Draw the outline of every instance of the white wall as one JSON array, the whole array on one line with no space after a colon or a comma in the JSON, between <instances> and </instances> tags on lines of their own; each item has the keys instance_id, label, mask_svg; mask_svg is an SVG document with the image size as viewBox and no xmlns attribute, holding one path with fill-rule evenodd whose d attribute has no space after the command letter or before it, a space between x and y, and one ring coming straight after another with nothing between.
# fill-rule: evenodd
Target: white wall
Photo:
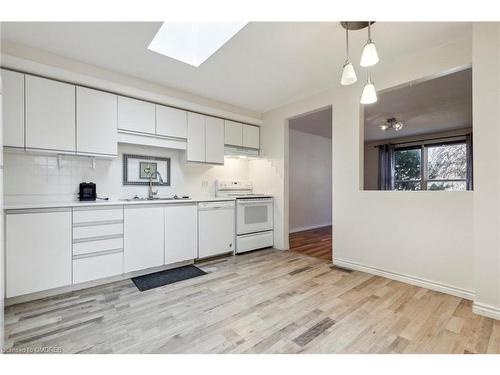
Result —
<instances>
[{"instance_id":1,"label":"white wall","mask_svg":"<svg viewBox=\"0 0 500 375\"><path fill-rule=\"evenodd\" d=\"M289 220L290 232L304 230L331 224L332 200L332 162L331 157L332 143L331 139L291 129L289 129L289 187L290 191L289 198Z\"/></svg>"},{"instance_id":2,"label":"white wall","mask_svg":"<svg viewBox=\"0 0 500 375\"><path fill-rule=\"evenodd\" d=\"M478 23L474 25L473 52L473 75L474 161L474 241L475 263L475 281L476 295L474 305L474 311L500 319L500 23Z\"/></svg>"},{"instance_id":3,"label":"white wall","mask_svg":"<svg viewBox=\"0 0 500 375\"><path fill-rule=\"evenodd\" d=\"M363 81L349 87L340 87L264 114L263 137L263 148L274 166L262 180L274 182L278 186L276 194L276 246L283 249L288 248L288 193L284 176L288 175L287 119L317 108L333 105L333 214L335 261L351 267L367 267L372 272L388 271L391 277L408 276L408 281L469 297L473 296L473 257L472 192L372 192L360 190L363 182L361 163L363 159L362 115L359 102ZM471 63L471 38L464 38L428 51L421 51L391 62L382 61L374 70L374 81L378 89L383 89Z\"/></svg>"},{"instance_id":4,"label":"white wall","mask_svg":"<svg viewBox=\"0 0 500 375\"><path fill-rule=\"evenodd\" d=\"M122 186L122 177L123 153L164 157L171 157L171 186L158 187L160 196L188 194L196 197L210 195L214 195L215 179L248 179L248 160L225 158L225 166L213 166L201 164L188 164L184 162L182 154L186 151L131 145L119 144L118 151L120 156L111 160L96 160L96 166L94 170L89 158L63 157L61 167L58 167L57 156L39 155L16 151L5 151L4 156L4 182L5 203L19 203L72 201L77 199L78 187L80 182L87 182L91 181L97 183L97 192L99 196L108 196L112 199L129 198L135 195L146 196L148 191L148 186Z\"/></svg>"}]
</instances>

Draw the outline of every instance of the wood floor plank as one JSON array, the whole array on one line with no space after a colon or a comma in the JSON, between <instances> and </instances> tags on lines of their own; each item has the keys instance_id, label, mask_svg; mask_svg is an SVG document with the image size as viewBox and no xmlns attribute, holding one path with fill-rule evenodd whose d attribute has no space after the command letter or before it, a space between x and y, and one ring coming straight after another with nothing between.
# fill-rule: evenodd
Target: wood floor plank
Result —
<instances>
[{"instance_id":1,"label":"wood floor plank","mask_svg":"<svg viewBox=\"0 0 500 375\"><path fill-rule=\"evenodd\" d=\"M6 349L60 347L63 353L465 353L500 353L500 322L473 314L470 301L357 271L348 272L331 266L331 261L293 251L264 250L198 264L207 275L142 292L138 291L130 279L7 307L5 311L5 327Z\"/></svg>"}]
</instances>

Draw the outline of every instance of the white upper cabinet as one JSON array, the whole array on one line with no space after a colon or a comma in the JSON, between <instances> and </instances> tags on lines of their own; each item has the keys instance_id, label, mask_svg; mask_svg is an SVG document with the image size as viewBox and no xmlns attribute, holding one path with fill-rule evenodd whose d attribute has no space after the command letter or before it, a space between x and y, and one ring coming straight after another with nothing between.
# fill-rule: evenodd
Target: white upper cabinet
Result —
<instances>
[{"instance_id":1,"label":"white upper cabinet","mask_svg":"<svg viewBox=\"0 0 500 375\"><path fill-rule=\"evenodd\" d=\"M57 81L26 75L25 78L25 102L26 148L30 148L71 152L75 152L75 86Z\"/></svg>"},{"instance_id":2,"label":"white upper cabinet","mask_svg":"<svg viewBox=\"0 0 500 375\"><path fill-rule=\"evenodd\" d=\"M163 265L164 263L164 207L152 206L133 206L124 208L124 272L126 273Z\"/></svg>"},{"instance_id":3,"label":"white upper cabinet","mask_svg":"<svg viewBox=\"0 0 500 375\"><path fill-rule=\"evenodd\" d=\"M177 109L159 105L156 105L156 134L160 136L174 137L179 138L187 138L187 112L182 110Z\"/></svg>"},{"instance_id":4,"label":"white upper cabinet","mask_svg":"<svg viewBox=\"0 0 500 375\"><path fill-rule=\"evenodd\" d=\"M205 116L200 114L192 113L188 113L188 121L187 144L187 160L195 162L205 162Z\"/></svg>"},{"instance_id":5,"label":"white upper cabinet","mask_svg":"<svg viewBox=\"0 0 500 375\"><path fill-rule=\"evenodd\" d=\"M24 148L25 144L24 135L24 74L2 69L1 71L2 83L2 94L3 106L2 110L3 116L3 142L5 146Z\"/></svg>"},{"instance_id":6,"label":"white upper cabinet","mask_svg":"<svg viewBox=\"0 0 500 375\"><path fill-rule=\"evenodd\" d=\"M243 146L243 124L232 121L226 120L225 123L225 144L229 145L238 146Z\"/></svg>"},{"instance_id":7,"label":"white upper cabinet","mask_svg":"<svg viewBox=\"0 0 500 375\"><path fill-rule=\"evenodd\" d=\"M170 264L183 261L197 259L197 240L198 236L197 225L197 218L198 212L196 203L187 205L173 205L165 207L165 264Z\"/></svg>"},{"instance_id":8,"label":"white upper cabinet","mask_svg":"<svg viewBox=\"0 0 500 375\"><path fill-rule=\"evenodd\" d=\"M109 93L77 86L77 152L89 154L117 155L117 96Z\"/></svg>"},{"instance_id":9,"label":"white upper cabinet","mask_svg":"<svg viewBox=\"0 0 500 375\"><path fill-rule=\"evenodd\" d=\"M243 125L243 146L246 147L250 148L259 149L260 147L260 128L256 126L247 125Z\"/></svg>"},{"instance_id":10,"label":"white upper cabinet","mask_svg":"<svg viewBox=\"0 0 500 375\"><path fill-rule=\"evenodd\" d=\"M205 162L209 163L224 164L224 120L217 118L206 116L205 123L206 142L205 146L206 150L206 155Z\"/></svg>"},{"instance_id":11,"label":"white upper cabinet","mask_svg":"<svg viewBox=\"0 0 500 375\"><path fill-rule=\"evenodd\" d=\"M126 97L118 96L118 129L149 134L155 134L156 123L155 116L156 118L155 104Z\"/></svg>"}]
</instances>

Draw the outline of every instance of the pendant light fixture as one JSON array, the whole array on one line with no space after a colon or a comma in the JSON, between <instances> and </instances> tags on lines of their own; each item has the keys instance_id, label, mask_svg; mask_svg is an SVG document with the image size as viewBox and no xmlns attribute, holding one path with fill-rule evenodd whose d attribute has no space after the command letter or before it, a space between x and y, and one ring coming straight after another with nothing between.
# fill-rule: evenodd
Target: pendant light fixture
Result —
<instances>
[{"instance_id":1,"label":"pendant light fixture","mask_svg":"<svg viewBox=\"0 0 500 375\"><path fill-rule=\"evenodd\" d=\"M368 72L368 78L363 90L360 102L362 103L360 104L371 104L376 102L377 100L377 95L375 87L372 81L371 80L371 74L372 73Z\"/></svg>"},{"instance_id":2,"label":"pendant light fixture","mask_svg":"<svg viewBox=\"0 0 500 375\"><path fill-rule=\"evenodd\" d=\"M374 65L378 63L379 59L377 51L375 44L371 39L371 22L368 22L368 39L366 44L365 44L361 58L360 65L363 67L369 67Z\"/></svg>"},{"instance_id":3,"label":"pendant light fixture","mask_svg":"<svg viewBox=\"0 0 500 375\"><path fill-rule=\"evenodd\" d=\"M349 39L348 32L349 30L347 26L346 29L346 59L342 70L341 85L345 86L349 85L354 84L357 80L356 72L355 72L353 64L350 62L349 53Z\"/></svg>"}]
</instances>

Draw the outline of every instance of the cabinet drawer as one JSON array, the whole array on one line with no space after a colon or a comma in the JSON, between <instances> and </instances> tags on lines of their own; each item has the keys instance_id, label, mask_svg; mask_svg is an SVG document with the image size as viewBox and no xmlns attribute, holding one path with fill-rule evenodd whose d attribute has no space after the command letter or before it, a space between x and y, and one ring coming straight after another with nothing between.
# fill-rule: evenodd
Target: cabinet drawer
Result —
<instances>
[{"instance_id":1,"label":"cabinet drawer","mask_svg":"<svg viewBox=\"0 0 500 375\"><path fill-rule=\"evenodd\" d=\"M77 259L73 260L73 283L75 284L99 279L112 276L121 275L123 272L123 252L117 252L115 253L100 255Z\"/></svg>"},{"instance_id":2,"label":"cabinet drawer","mask_svg":"<svg viewBox=\"0 0 500 375\"><path fill-rule=\"evenodd\" d=\"M104 236L121 235L123 234L123 223L119 223L117 224L108 224L87 226L83 226L73 227L73 241L78 240L83 240L87 238L91 239L92 238Z\"/></svg>"},{"instance_id":3,"label":"cabinet drawer","mask_svg":"<svg viewBox=\"0 0 500 375\"><path fill-rule=\"evenodd\" d=\"M73 257L79 255L99 252L112 250L123 249L123 238L114 238L110 239L105 239L101 240L84 242L74 243L73 246Z\"/></svg>"},{"instance_id":4,"label":"cabinet drawer","mask_svg":"<svg viewBox=\"0 0 500 375\"><path fill-rule=\"evenodd\" d=\"M123 220L123 206L118 208L89 209L73 209L73 225L77 224L107 221Z\"/></svg>"}]
</instances>

